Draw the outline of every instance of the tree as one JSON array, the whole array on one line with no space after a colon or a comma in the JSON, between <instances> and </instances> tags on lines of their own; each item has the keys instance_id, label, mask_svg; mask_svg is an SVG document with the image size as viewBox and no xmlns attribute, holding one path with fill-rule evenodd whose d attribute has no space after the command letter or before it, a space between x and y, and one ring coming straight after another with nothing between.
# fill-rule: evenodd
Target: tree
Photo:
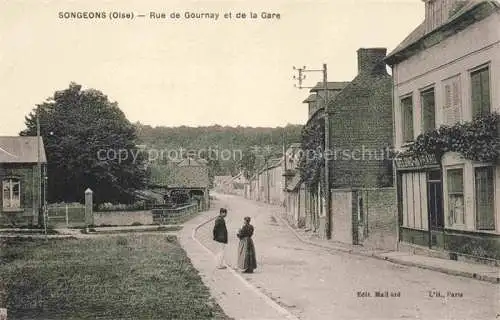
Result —
<instances>
[{"instance_id":1,"label":"tree","mask_svg":"<svg viewBox=\"0 0 500 320\"><path fill-rule=\"evenodd\" d=\"M36 136L36 115L39 114L41 135L43 139L48 162L48 201L83 201L86 188L94 190L94 202L98 204L108 202L130 203L134 199L133 192L144 187L147 177L144 164L145 156L137 147L136 127L128 121L116 102L110 102L102 92L94 89L82 90L81 85L72 82L67 89L55 92L53 97L38 105L25 119L26 129L19 134L26 136Z\"/></svg>"}]
</instances>

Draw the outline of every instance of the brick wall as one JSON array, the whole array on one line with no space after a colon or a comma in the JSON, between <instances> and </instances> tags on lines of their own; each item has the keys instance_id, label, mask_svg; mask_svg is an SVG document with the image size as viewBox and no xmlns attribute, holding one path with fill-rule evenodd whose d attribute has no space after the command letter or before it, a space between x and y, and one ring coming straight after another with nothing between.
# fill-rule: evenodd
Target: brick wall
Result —
<instances>
[{"instance_id":1,"label":"brick wall","mask_svg":"<svg viewBox=\"0 0 500 320\"><path fill-rule=\"evenodd\" d=\"M379 189L369 189L356 191L354 204L356 209L353 212L358 232L358 237L359 243L366 247L379 249L396 250L397 244L397 238L398 226L396 193L395 188L381 188ZM358 220L360 207L362 208L362 212L361 219ZM359 201L360 197L362 200L362 205Z\"/></svg>"},{"instance_id":2,"label":"brick wall","mask_svg":"<svg viewBox=\"0 0 500 320\"><path fill-rule=\"evenodd\" d=\"M392 79L385 70L379 68L375 60L383 58L378 48L374 53L375 57L370 57L370 50L358 52L360 73L343 91L338 94L330 108L330 131L332 151L336 154L332 162L331 179L333 188L372 187L385 187L392 186L392 162L387 159L387 148L392 147L393 137L393 124L391 91ZM377 66L372 72L365 71L366 66Z\"/></svg>"}]
</instances>

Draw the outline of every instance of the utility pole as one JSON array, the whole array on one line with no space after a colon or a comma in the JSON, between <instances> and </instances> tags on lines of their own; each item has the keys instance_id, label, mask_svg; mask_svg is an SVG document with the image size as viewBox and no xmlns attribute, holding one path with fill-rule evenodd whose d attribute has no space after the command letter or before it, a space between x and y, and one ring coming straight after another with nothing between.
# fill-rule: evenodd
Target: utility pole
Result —
<instances>
[{"instance_id":1,"label":"utility pole","mask_svg":"<svg viewBox=\"0 0 500 320\"><path fill-rule=\"evenodd\" d=\"M294 86L300 89L307 88L314 88L312 87L306 87L302 86L302 82L306 77L304 73L307 72L323 72L323 88L324 94L323 101L325 128L325 145L323 154L324 160L324 170L325 174L324 178L325 186L326 190L324 190L325 200L325 208L327 219L325 226L326 230L326 238L331 240L331 234L332 216L331 209L330 186L329 168L330 154L330 131L328 107L328 92L327 65L323 64L323 69L310 70L305 67L301 68L297 68L293 67L293 70L298 70L298 76L293 77L294 80L298 80L299 84Z\"/></svg>"}]
</instances>

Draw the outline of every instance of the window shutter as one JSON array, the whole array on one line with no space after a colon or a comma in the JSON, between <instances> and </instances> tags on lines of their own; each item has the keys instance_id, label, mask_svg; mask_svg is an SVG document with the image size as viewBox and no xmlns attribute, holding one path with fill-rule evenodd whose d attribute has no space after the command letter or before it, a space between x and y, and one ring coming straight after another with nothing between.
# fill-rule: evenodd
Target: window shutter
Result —
<instances>
[{"instance_id":1,"label":"window shutter","mask_svg":"<svg viewBox=\"0 0 500 320\"><path fill-rule=\"evenodd\" d=\"M476 212L477 228L480 230L495 230L494 211L494 189L493 180L494 171L492 167L485 167L483 168L477 168L475 171L476 202Z\"/></svg>"},{"instance_id":2,"label":"window shutter","mask_svg":"<svg viewBox=\"0 0 500 320\"><path fill-rule=\"evenodd\" d=\"M461 89L459 79L460 78L456 77L451 79L444 84L444 97L445 99L443 107L443 113L444 123L448 125L453 125L461 120Z\"/></svg>"}]
</instances>

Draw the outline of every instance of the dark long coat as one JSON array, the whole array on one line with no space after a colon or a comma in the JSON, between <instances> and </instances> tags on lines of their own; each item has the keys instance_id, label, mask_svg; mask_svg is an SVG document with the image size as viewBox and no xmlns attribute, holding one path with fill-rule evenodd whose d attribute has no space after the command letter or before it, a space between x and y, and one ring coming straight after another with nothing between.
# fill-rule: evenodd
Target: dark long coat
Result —
<instances>
[{"instance_id":1,"label":"dark long coat","mask_svg":"<svg viewBox=\"0 0 500 320\"><path fill-rule=\"evenodd\" d=\"M216 218L213 230L213 240L214 240L221 243L228 243L228 234L224 218L220 216Z\"/></svg>"},{"instance_id":2,"label":"dark long coat","mask_svg":"<svg viewBox=\"0 0 500 320\"><path fill-rule=\"evenodd\" d=\"M256 255L254 243L252 238L254 231L254 227L249 224L245 224L240 230L237 235L240 240L238 252L238 267L243 270L247 272L253 272L253 270L257 268Z\"/></svg>"}]
</instances>

